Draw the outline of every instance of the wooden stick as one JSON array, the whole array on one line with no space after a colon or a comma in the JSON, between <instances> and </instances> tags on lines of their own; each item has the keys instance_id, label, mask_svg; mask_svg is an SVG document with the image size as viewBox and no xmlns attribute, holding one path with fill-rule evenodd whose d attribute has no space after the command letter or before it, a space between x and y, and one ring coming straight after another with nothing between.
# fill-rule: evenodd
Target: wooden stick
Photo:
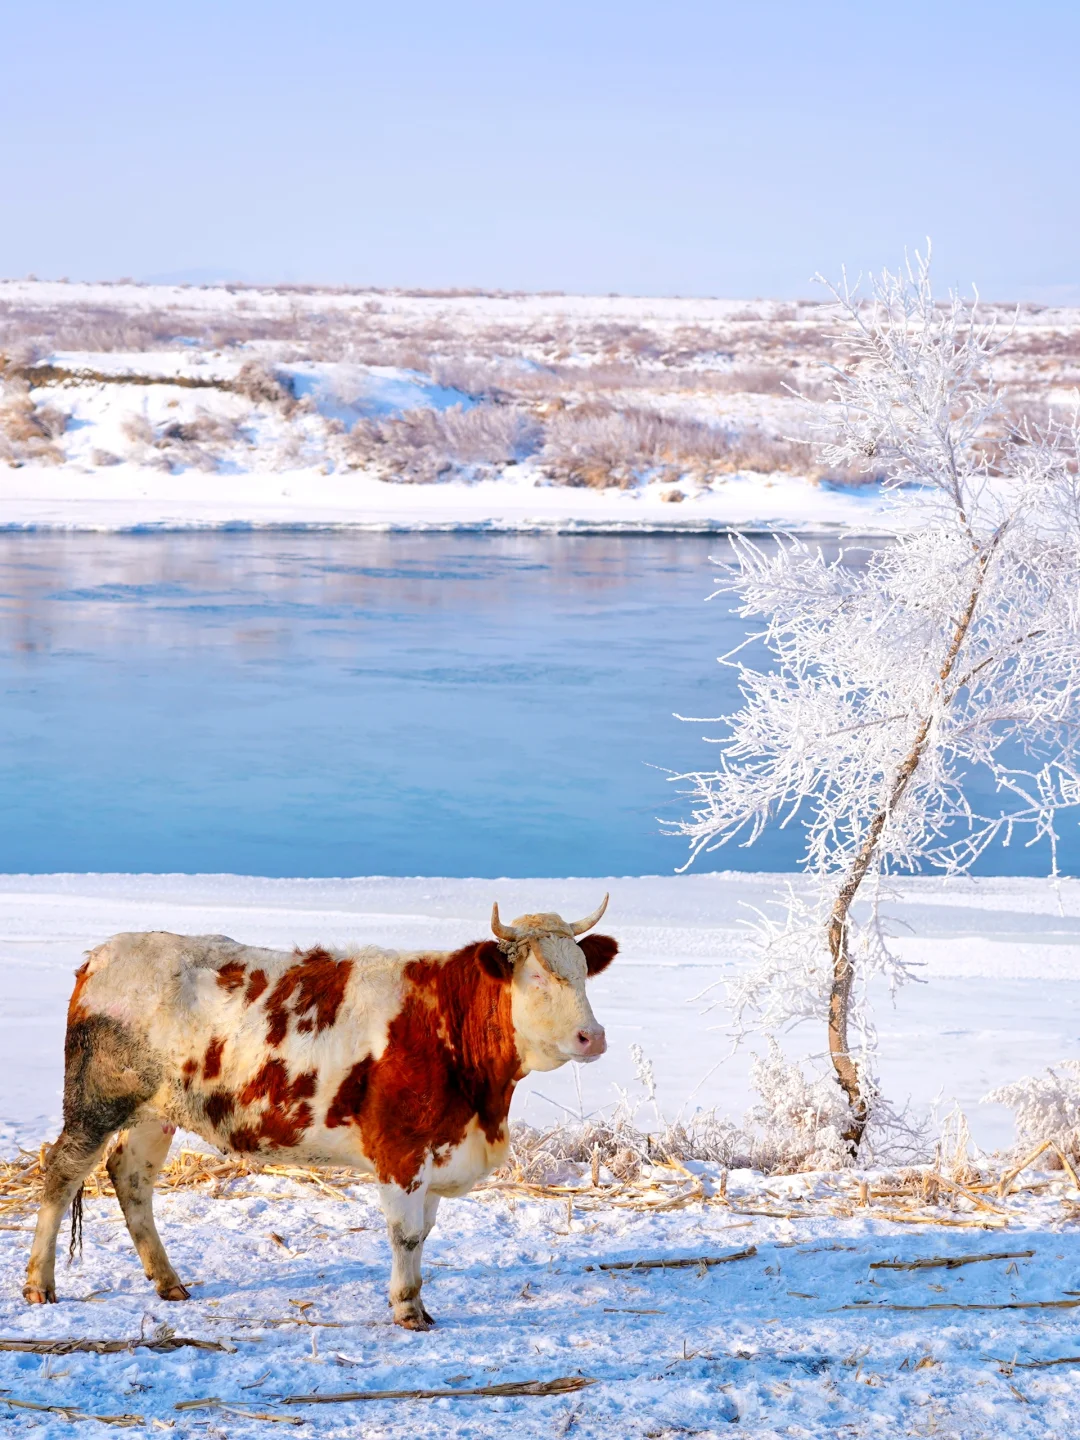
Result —
<instances>
[{"instance_id":1,"label":"wooden stick","mask_svg":"<svg viewBox=\"0 0 1080 1440\"><path fill-rule=\"evenodd\" d=\"M285 1405L344 1403L393 1399L431 1399L473 1397L523 1396L547 1396L574 1392L598 1383L597 1379L580 1375L555 1378L547 1381L538 1380L502 1383L461 1389L446 1388L347 1392L336 1394L317 1393L305 1395L285 1396L281 1403ZM193 1402L187 1402L189 1409Z\"/></svg>"},{"instance_id":2,"label":"wooden stick","mask_svg":"<svg viewBox=\"0 0 1080 1440\"><path fill-rule=\"evenodd\" d=\"M0 1351L40 1354L63 1355L76 1353L113 1354L144 1348L161 1353L168 1353L183 1348L193 1348L206 1351L235 1353L235 1346L228 1342L177 1336L155 1339L151 1336L146 1338L120 1339L38 1339L0 1338Z\"/></svg>"},{"instance_id":3,"label":"wooden stick","mask_svg":"<svg viewBox=\"0 0 1080 1440\"><path fill-rule=\"evenodd\" d=\"M872 1270L916 1270L928 1268L944 1268L951 1269L972 1263L1033 1257L1036 1253L1033 1249L1017 1252L1004 1252L946 1257L925 1257L910 1261L882 1261L872 1262L869 1267Z\"/></svg>"},{"instance_id":4,"label":"wooden stick","mask_svg":"<svg viewBox=\"0 0 1080 1440\"><path fill-rule=\"evenodd\" d=\"M1064 1151L1055 1143L1052 1147L1060 1160L1063 1167L1069 1175L1075 1188L1080 1192L1080 1181L1070 1161Z\"/></svg>"},{"instance_id":5,"label":"wooden stick","mask_svg":"<svg viewBox=\"0 0 1080 1440\"><path fill-rule=\"evenodd\" d=\"M214 1409L239 1417L276 1423L282 1423L295 1426L306 1423L302 1418L264 1412L259 1412L246 1408L249 1402L226 1402L215 1396L197 1400L175 1403L174 1410L181 1411L203 1409Z\"/></svg>"},{"instance_id":6,"label":"wooden stick","mask_svg":"<svg viewBox=\"0 0 1080 1440\"><path fill-rule=\"evenodd\" d=\"M994 1213L1006 1215L1009 1213L992 1204L962 1184L943 1175L939 1174L935 1178L941 1184L970 1200L978 1208L988 1210Z\"/></svg>"},{"instance_id":7,"label":"wooden stick","mask_svg":"<svg viewBox=\"0 0 1080 1440\"><path fill-rule=\"evenodd\" d=\"M1007 1192L1008 1187L1014 1179L1047 1149L1051 1146L1052 1142L1048 1139L1039 1144L1026 1158L1003 1177L998 1187L998 1199L1004 1198Z\"/></svg>"},{"instance_id":8,"label":"wooden stick","mask_svg":"<svg viewBox=\"0 0 1080 1440\"><path fill-rule=\"evenodd\" d=\"M1021 1368L1039 1369L1062 1365L1080 1365L1080 1357L1074 1356L1036 1360L1026 1362L998 1360L1000 1364L1007 1365L1014 1369Z\"/></svg>"},{"instance_id":9,"label":"wooden stick","mask_svg":"<svg viewBox=\"0 0 1080 1440\"><path fill-rule=\"evenodd\" d=\"M757 1246L751 1246L743 1250L720 1256L708 1256L613 1262L605 1262L584 1267L585 1271L599 1270L603 1271L709 1267L753 1257L757 1254Z\"/></svg>"},{"instance_id":10,"label":"wooden stick","mask_svg":"<svg viewBox=\"0 0 1080 1440\"><path fill-rule=\"evenodd\" d=\"M908 1305L888 1303L855 1303L834 1308L839 1311L902 1311L906 1312L939 1311L980 1311L1034 1309L1060 1309L1080 1307L1080 1299L1051 1301L987 1303L937 1303L918 1305Z\"/></svg>"},{"instance_id":11,"label":"wooden stick","mask_svg":"<svg viewBox=\"0 0 1080 1440\"><path fill-rule=\"evenodd\" d=\"M964 1228L999 1229L1007 1228L1008 1222L1007 1217L994 1215L982 1215L978 1217L960 1218L902 1212L890 1212L871 1210L870 1218L884 1220L896 1223L911 1223L945 1227Z\"/></svg>"},{"instance_id":12,"label":"wooden stick","mask_svg":"<svg viewBox=\"0 0 1080 1440\"><path fill-rule=\"evenodd\" d=\"M50 1405L27 1401L0 1395L0 1403L16 1408L42 1412L59 1414L67 1421L72 1422L84 1420L92 1420L109 1425L125 1428L146 1424L145 1417L135 1414L99 1415L83 1412L74 1406Z\"/></svg>"}]
</instances>

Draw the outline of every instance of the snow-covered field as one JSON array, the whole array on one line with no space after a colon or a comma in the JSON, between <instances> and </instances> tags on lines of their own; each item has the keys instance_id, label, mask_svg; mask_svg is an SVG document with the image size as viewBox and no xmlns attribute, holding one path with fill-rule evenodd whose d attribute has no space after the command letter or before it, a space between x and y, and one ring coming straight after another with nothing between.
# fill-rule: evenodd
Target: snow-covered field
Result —
<instances>
[{"instance_id":1,"label":"snow-covered field","mask_svg":"<svg viewBox=\"0 0 1080 1440\"><path fill-rule=\"evenodd\" d=\"M354 1185L346 1202L275 1176L238 1181L222 1198L185 1190L158 1198L161 1233L196 1298L183 1307L159 1302L140 1273L114 1200L89 1198L83 1264L60 1272L61 1305L28 1311L18 1297L31 1217L4 1216L0 1338L150 1338L161 1323L186 1336L227 1341L230 1349L64 1356L0 1353L0 1398L142 1417L134 1433L263 1435L277 1419L302 1420L304 1433L331 1435L621 1435L1062 1437L1072 1431L1080 1367L1022 1368L1079 1353L1073 1298L1080 1289L1080 1249L1071 1184L1059 1177L1006 1199L992 1229L893 1223L852 1206L856 1177L764 1178L733 1172L727 1197L657 1213L541 1197L495 1189L444 1205L425 1254L428 1304L440 1323L429 1335L395 1330L385 1308L388 1250L371 1186ZM80 951L121 927L225 932L255 943L347 942L447 946L482 935L493 898L506 916L538 907L585 912L610 888L606 928L623 942L620 958L591 988L612 1049L598 1065L529 1082L513 1113L537 1122L611 1102L615 1082L633 1087L629 1045L637 1041L655 1063L665 1110L704 1102L738 1117L751 1101L741 1063L722 1066L689 1098L723 1051L723 1011L705 1015L691 997L738 967L741 906L766 902L783 877L728 874L603 880L262 880L223 876L11 876L0 879L0 959L6 991L0 1100L8 1150L52 1136L57 1116L63 1010ZM882 1018L882 1077L892 1098L959 1097L985 1146L1008 1143L1007 1116L975 1113L986 1089L1077 1052L1080 988L1080 882L902 881L894 905L905 956L924 962L927 985L907 990ZM398 1389L457 1389L580 1376L597 1383L561 1395L381 1400L286 1406L284 1396ZM629 1272L585 1267L644 1258L715 1256L754 1245L757 1254L725 1265ZM870 1270L872 1261L1027 1251L1035 1254L941 1270ZM13 1408L2 1433L71 1433L63 1416ZM232 1409L176 1410L175 1404L209 1397L274 1418L242 1418Z\"/></svg>"},{"instance_id":2,"label":"snow-covered field","mask_svg":"<svg viewBox=\"0 0 1080 1440\"><path fill-rule=\"evenodd\" d=\"M843 358L830 341L836 317L824 304L530 295L432 295L307 289L69 284L0 281L0 527L103 529L280 526L588 531L797 530L808 533L890 534L894 522L876 484L817 469L808 439L806 406L792 392L820 398L829 362ZM1072 404L1078 371L1080 313L1027 307L1017 315L1000 306L1003 333L1014 327L999 369L1016 415Z\"/></svg>"}]
</instances>

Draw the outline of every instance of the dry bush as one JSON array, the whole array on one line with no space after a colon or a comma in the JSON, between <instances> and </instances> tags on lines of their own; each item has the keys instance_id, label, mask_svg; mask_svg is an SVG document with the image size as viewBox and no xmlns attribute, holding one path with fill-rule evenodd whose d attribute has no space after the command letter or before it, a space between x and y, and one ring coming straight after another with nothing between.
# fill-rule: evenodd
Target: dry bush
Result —
<instances>
[{"instance_id":1,"label":"dry bush","mask_svg":"<svg viewBox=\"0 0 1080 1440\"><path fill-rule=\"evenodd\" d=\"M1033 332L1015 331L1006 341L1002 348L1002 356L1014 360L1050 358L1066 361L1080 361L1080 333L1075 330L1053 329Z\"/></svg>"},{"instance_id":2,"label":"dry bush","mask_svg":"<svg viewBox=\"0 0 1080 1440\"><path fill-rule=\"evenodd\" d=\"M170 420L158 429L143 412L135 412L125 417L120 429L133 448L132 457L141 465L173 472L188 468L214 471L222 460L221 447L234 443L239 438L239 425L234 419L199 408L191 420Z\"/></svg>"},{"instance_id":3,"label":"dry bush","mask_svg":"<svg viewBox=\"0 0 1080 1440\"><path fill-rule=\"evenodd\" d=\"M343 446L346 463L354 467L370 468L382 478L414 482L431 482L460 471L493 471L528 458L539 445L541 433L537 422L524 411L508 407L484 404L468 409L456 406L444 411L413 409L396 417L359 420Z\"/></svg>"},{"instance_id":4,"label":"dry bush","mask_svg":"<svg viewBox=\"0 0 1080 1440\"><path fill-rule=\"evenodd\" d=\"M619 1180L636 1180L643 1167L658 1161L707 1162L730 1168L750 1168L769 1175L848 1168L854 1163L841 1137L846 1114L844 1097L832 1076L807 1081L800 1068L787 1062L773 1041L766 1057L753 1060L750 1079L759 1100L739 1125L707 1110L688 1120L665 1121L656 1102L656 1084L653 1068L638 1046L631 1047L638 1079L645 1094L636 1102L625 1091L611 1113L575 1122L563 1122L543 1132L527 1125L513 1125L507 1173L533 1183L556 1183L570 1167L599 1162ZM651 1107L655 1124L645 1129L636 1118L645 1105Z\"/></svg>"},{"instance_id":5,"label":"dry bush","mask_svg":"<svg viewBox=\"0 0 1080 1440\"><path fill-rule=\"evenodd\" d=\"M732 393L789 395L798 387L795 383L795 377L791 368L780 368L760 366L742 367L716 373L710 377L712 388Z\"/></svg>"},{"instance_id":6,"label":"dry bush","mask_svg":"<svg viewBox=\"0 0 1080 1440\"><path fill-rule=\"evenodd\" d=\"M175 442L198 445L217 444L230 444L237 440L239 432L238 422L231 417L210 411L200 407L190 421L169 421L161 430L155 442L159 445Z\"/></svg>"},{"instance_id":7,"label":"dry bush","mask_svg":"<svg viewBox=\"0 0 1080 1440\"><path fill-rule=\"evenodd\" d=\"M120 426L121 432L125 438L138 448L152 445L157 437L153 426L145 414L141 412L134 412L124 417Z\"/></svg>"},{"instance_id":8,"label":"dry bush","mask_svg":"<svg viewBox=\"0 0 1080 1440\"><path fill-rule=\"evenodd\" d=\"M243 364L231 386L233 390L256 404L262 403L284 407L286 411L295 399L293 388L287 378L280 375L262 359L251 359Z\"/></svg>"},{"instance_id":9,"label":"dry bush","mask_svg":"<svg viewBox=\"0 0 1080 1440\"><path fill-rule=\"evenodd\" d=\"M592 403L553 413L546 424L546 441L538 462L546 475L557 482L575 486L627 488L645 477L674 481L688 475L703 479L730 466L731 439L726 431L694 419L667 416L651 411L631 409L618 410L604 403Z\"/></svg>"},{"instance_id":10,"label":"dry bush","mask_svg":"<svg viewBox=\"0 0 1080 1440\"><path fill-rule=\"evenodd\" d=\"M18 377L6 380L0 393L0 461L15 466L30 461L61 464L65 456L55 442L65 433L68 418L62 411L48 404L35 405L28 383Z\"/></svg>"}]
</instances>

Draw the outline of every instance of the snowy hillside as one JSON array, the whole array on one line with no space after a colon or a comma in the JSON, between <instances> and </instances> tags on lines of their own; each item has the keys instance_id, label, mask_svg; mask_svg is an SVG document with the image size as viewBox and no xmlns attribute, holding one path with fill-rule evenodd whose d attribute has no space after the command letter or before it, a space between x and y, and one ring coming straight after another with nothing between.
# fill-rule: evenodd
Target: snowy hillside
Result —
<instances>
[{"instance_id":1,"label":"snowy hillside","mask_svg":"<svg viewBox=\"0 0 1080 1440\"><path fill-rule=\"evenodd\" d=\"M828 472L814 461L804 400L821 395L830 365L845 358L829 337L836 317L826 305L517 295L433 295L312 289L61 284L0 282L0 525L99 528L217 526L230 524L523 529L771 529L888 531L891 523L872 475ZM1003 332L1015 323L1000 366L1014 414L1039 416L1067 404L1080 376L1080 312L1029 308L1017 316L1001 310Z\"/></svg>"}]
</instances>

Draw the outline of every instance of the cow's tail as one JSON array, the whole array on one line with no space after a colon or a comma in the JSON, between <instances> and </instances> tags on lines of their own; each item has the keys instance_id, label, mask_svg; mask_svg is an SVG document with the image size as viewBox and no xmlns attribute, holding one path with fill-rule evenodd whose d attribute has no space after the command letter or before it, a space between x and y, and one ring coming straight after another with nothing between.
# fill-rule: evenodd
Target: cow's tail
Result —
<instances>
[{"instance_id":1,"label":"cow's tail","mask_svg":"<svg viewBox=\"0 0 1080 1440\"><path fill-rule=\"evenodd\" d=\"M77 1247L81 1262L83 1252L83 1210L84 1184L80 1184L73 1199L71 1207L71 1230L68 1257L69 1266L74 1260Z\"/></svg>"}]
</instances>

